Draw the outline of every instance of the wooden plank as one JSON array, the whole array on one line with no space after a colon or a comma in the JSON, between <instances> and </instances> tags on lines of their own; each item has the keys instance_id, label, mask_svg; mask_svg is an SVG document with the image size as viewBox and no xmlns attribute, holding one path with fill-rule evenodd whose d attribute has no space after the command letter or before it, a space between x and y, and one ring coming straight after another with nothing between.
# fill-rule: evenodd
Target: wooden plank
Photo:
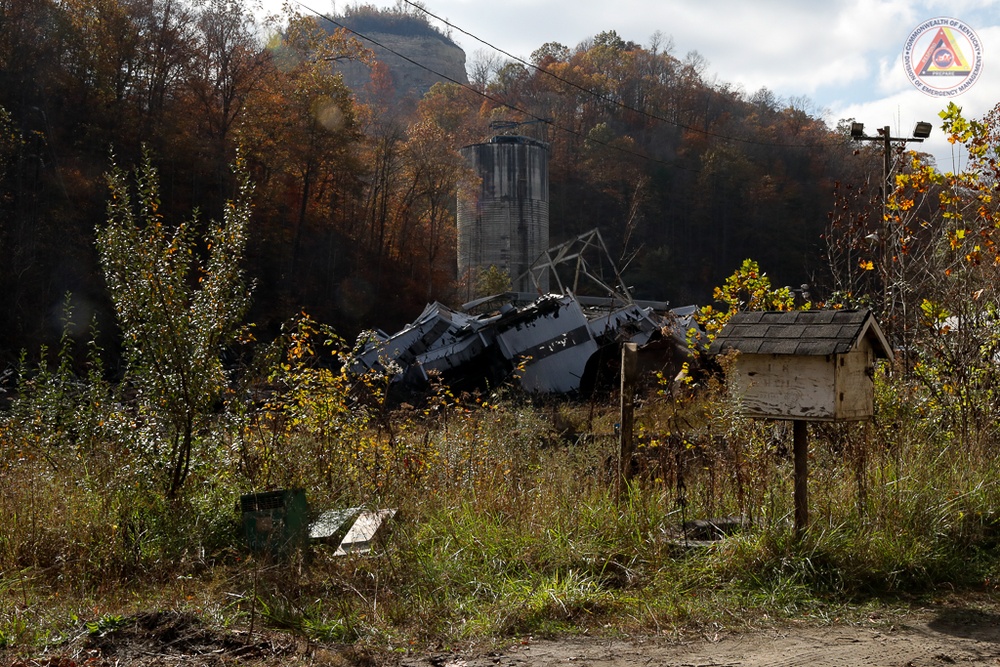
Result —
<instances>
[{"instance_id":1,"label":"wooden plank","mask_svg":"<svg viewBox=\"0 0 1000 667\"><path fill-rule=\"evenodd\" d=\"M732 380L732 390L741 402L742 412L748 416L787 419L834 420L836 412L834 385L835 381L834 363L827 357L776 355L740 355L736 362L736 372Z\"/></svg>"},{"instance_id":2,"label":"wooden plank","mask_svg":"<svg viewBox=\"0 0 1000 667\"><path fill-rule=\"evenodd\" d=\"M837 420L854 421L870 419L874 413L874 384L873 379L875 360L875 353L870 344L863 343L859 349L837 358L836 377L837 405L836 414Z\"/></svg>"},{"instance_id":3,"label":"wooden plank","mask_svg":"<svg viewBox=\"0 0 1000 667\"><path fill-rule=\"evenodd\" d=\"M370 551L372 541L384 522L396 515L396 509L383 509L375 511L364 511L360 513L333 555L345 555L349 553L365 553Z\"/></svg>"}]
</instances>

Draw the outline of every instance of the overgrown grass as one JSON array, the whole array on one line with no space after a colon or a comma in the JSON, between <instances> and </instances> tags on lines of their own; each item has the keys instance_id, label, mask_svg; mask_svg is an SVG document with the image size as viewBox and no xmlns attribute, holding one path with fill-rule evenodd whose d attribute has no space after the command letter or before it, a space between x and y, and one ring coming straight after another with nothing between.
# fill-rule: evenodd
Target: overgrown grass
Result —
<instances>
[{"instance_id":1,"label":"overgrown grass","mask_svg":"<svg viewBox=\"0 0 1000 667\"><path fill-rule=\"evenodd\" d=\"M366 642L385 647L440 646L463 642L570 633L672 633L709 623L728 627L795 617L823 622L875 604L893 604L945 590L995 590L1000 573L1000 464L992 446L969 446L940 424L939 415L914 412L909 398L880 376L878 419L871 425L811 426L811 528L798 540L792 532L791 434L784 424L743 420L716 387L680 397L650 395L637 415L641 443L634 479L621 498L614 493L615 410L612 404L536 404L515 396L457 397L441 392L427 402L390 412L385 403L355 404L334 376L320 376L291 402L228 412L216 432L203 434L185 495L170 502L148 481L142 458L118 442L83 448L68 439L40 442L11 419L0 430L0 516L7 517L0 541L0 646L27 646L56 642L72 634L151 607L194 611L220 627L282 627L320 641ZM247 490L294 485L306 487L313 510L361 505L399 509L384 539L370 555L336 556L323 544L285 560L250 554L242 543L235 503ZM752 520L744 531L710 546L687 546L681 521L738 514Z\"/></svg>"}]
</instances>

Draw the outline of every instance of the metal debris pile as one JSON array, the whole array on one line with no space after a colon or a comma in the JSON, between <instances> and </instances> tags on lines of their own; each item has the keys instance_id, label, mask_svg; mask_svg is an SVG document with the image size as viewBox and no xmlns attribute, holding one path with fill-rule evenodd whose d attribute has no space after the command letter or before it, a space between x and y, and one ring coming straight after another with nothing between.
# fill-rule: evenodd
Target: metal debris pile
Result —
<instances>
[{"instance_id":1,"label":"metal debris pile","mask_svg":"<svg viewBox=\"0 0 1000 667\"><path fill-rule=\"evenodd\" d=\"M674 371L694 356L689 346L691 332L700 337L700 329L693 319L697 306L668 309L666 302L634 301L617 270L598 231L593 230L543 252L526 273L537 293L508 293L486 297L463 305L459 312L437 302L429 304L415 321L395 334L372 333L348 368L357 375L372 370L389 374L395 384L414 389L426 388L434 377L459 390L495 387L515 376L522 389L539 394L589 393L595 386L602 366L609 361L613 364L623 343L639 344L641 354ZM548 285L556 286L557 293L542 294ZM604 296L583 296L586 291Z\"/></svg>"}]
</instances>

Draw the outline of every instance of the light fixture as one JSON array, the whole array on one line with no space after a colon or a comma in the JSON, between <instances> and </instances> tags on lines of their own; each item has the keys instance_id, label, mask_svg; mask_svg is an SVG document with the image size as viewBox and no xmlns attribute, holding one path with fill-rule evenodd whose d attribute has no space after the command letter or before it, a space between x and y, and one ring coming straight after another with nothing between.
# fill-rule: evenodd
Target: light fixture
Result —
<instances>
[{"instance_id":1,"label":"light fixture","mask_svg":"<svg viewBox=\"0 0 1000 667\"><path fill-rule=\"evenodd\" d=\"M929 137L932 127L931 123L921 121L916 123L911 137L891 137L891 129L888 125L877 129L876 135L871 136L864 134L864 124L852 120L850 127L850 136L852 140L870 142L882 144L883 164L883 185L882 189L883 207L888 191L893 187L892 176L893 166L892 162L893 148L894 143L901 148L910 142L922 142Z\"/></svg>"}]
</instances>

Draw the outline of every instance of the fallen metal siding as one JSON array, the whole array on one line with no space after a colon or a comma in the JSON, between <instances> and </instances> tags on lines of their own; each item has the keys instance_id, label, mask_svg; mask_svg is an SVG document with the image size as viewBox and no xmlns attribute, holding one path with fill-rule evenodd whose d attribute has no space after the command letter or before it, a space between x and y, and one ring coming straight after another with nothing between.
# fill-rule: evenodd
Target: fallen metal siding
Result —
<instances>
[{"instance_id":1,"label":"fallen metal siding","mask_svg":"<svg viewBox=\"0 0 1000 667\"><path fill-rule=\"evenodd\" d=\"M592 318L589 322L590 329L594 338L610 337L615 340L643 345L649 342L650 338L661 330L663 326L662 320L658 322L652 319L652 309L643 309L633 304Z\"/></svg>"},{"instance_id":2,"label":"fallen metal siding","mask_svg":"<svg viewBox=\"0 0 1000 667\"><path fill-rule=\"evenodd\" d=\"M543 305L543 308L530 308L510 326L497 335L497 339L505 357L517 364L524 360L524 369L520 379L521 386L528 391L539 393L566 393L578 389L587 363L599 347L590 332L587 320L579 304L573 297L567 295L546 301L540 300L534 305Z\"/></svg>"},{"instance_id":3,"label":"fallen metal siding","mask_svg":"<svg viewBox=\"0 0 1000 667\"><path fill-rule=\"evenodd\" d=\"M468 324L469 317L451 310L435 302L427 305L417 320L399 332L383 340L379 339L369 343L360 354L354 359L349 367L352 372L358 374L368 370L388 371L392 365L400 366L397 370L402 372L416 361L417 357L428 350L438 346L441 339L450 334L452 340L457 340L460 336L458 332Z\"/></svg>"},{"instance_id":4,"label":"fallen metal siding","mask_svg":"<svg viewBox=\"0 0 1000 667\"><path fill-rule=\"evenodd\" d=\"M508 303L497 313L476 316L454 311L439 303L429 304L415 322L394 335L373 340L349 367L359 374L370 368L385 372L392 369L394 382L414 388L426 387L433 375L450 384L463 387L491 387L507 379L518 369L519 383L524 390L534 393L571 393L579 390L590 363L600 352L630 341L643 346L656 341L659 350L665 338L673 343L666 348L678 356L684 357L690 312L660 313L632 304L609 311L583 308L579 299L569 293L562 295L546 295L518 308Z\"/></svg>"},{"instance_id":5,"label":"fallen metal siding","mask_svg":"<svg viewBox=\"0 0 1000 667\"><path fill-rule=\"evenodd\" d=\"M427 352L417 357L412 369L419 374L419 381L428 382L432 373L445 374L472 362L480 355L484 353L489 346L493 344L493 338L488 339L482 334L477 332L471 334L467 337Z\"/></svg>"}]
</instances>

